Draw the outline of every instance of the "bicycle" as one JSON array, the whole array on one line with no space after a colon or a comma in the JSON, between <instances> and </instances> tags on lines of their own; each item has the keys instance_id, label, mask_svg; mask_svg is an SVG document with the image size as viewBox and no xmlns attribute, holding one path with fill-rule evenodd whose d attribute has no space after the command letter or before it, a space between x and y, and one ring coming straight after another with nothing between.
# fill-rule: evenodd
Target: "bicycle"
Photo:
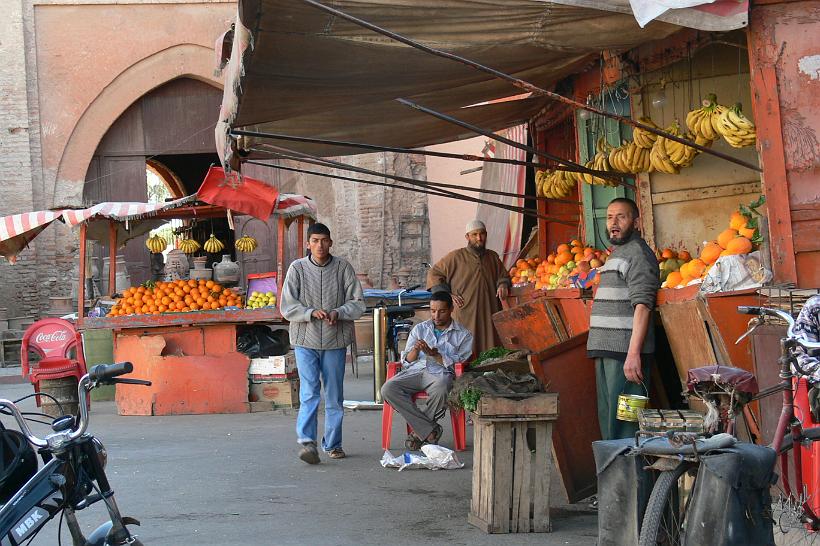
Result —
<instances>
[{"instance_id":1,"label":"bicycle","mask_svg":"<svg viewBox=\"0 0 820 546\"><path fill-rule=\"evenodd\" d=\"M0 413L14 417L26 442L39 453L44 464L38 471L35 461L33 473L0 508L0 544L14 546L30 543L47 522L60 514L60 527L65 518L74 546L141 546L142 542L126 528L130 525L140 525L136 519L122 516L105 472L107 452L102 443L87 431L89 421L88 392L101 385L120 383L150 386L150 381L117 377L133 372L133 365L129 362L94 366L78 383L79 419L72 415L64 415L53 420L50 433L44 438L37 437L30 430L25 415L18 406L19 401L0 399ZM104 502L110 519L98 527L86 538L80 528L76 513L100 501ZM61 542L61 533L59 528L57 540Z\"/></svg>"},{"instance_id":2,"label":"bicycle","mask_svg":"<svg viewBox=\"0 0 820 546\"><path fill-rule=\"evenodd\" d=\"M760 307L740 306L738 312L758 316L750 324L749 330L739 338L738 343L765 321L766 316L777 316L789 324L786 337L781 340L780 385L758 394L753 374L733 368L710 367L691 370L689 386L689 394L706 402L709 409L706 421L709 432L724 431L713 438L723 437L724 446L709 446L703 434L683 433L668 434L669 444L656 447L643 447L639 452L643 455L658 458L652 468L661 471L646 506L640 533L640 546L653 546L657 544L682 544L686 535L690 506L698 477L700 457L706 451L735 445L735 417L746 403L783 390L783 406L773 442L770 446L772 470L776 465L776 457L780 458L784 490L789 502L800 507L800 520L809 532L820 531L820 520L806 498L796 495L790 484L788 452L792 450L796 482L802 487L806 486L802 475L801 444L820 440L820 427L805 428L795 412L793 378L808 374L797 363L795 349L799 346L809 349L820 349L820 343L803 342L795 338L793 333L794 319L786 312ZM730 372L719 377L714 368L721 368ZM686 480L688 475L690 483L684 485L681 480Z\"/></svg>"}]
</instances>

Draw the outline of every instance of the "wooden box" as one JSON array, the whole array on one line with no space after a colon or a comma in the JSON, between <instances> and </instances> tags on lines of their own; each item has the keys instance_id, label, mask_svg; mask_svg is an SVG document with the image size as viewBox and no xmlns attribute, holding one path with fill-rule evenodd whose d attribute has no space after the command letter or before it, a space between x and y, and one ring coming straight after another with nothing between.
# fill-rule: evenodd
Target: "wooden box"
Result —
<instances>
[{"instance_id":1,"label":"wooden box","mask_svg":"<svg viewBox=\"0 0 820 546\"><path fill-rule=\"evenodd\" d=\"M558 414L558 393L529 393L527 394L511 394L503 397L485 395L480 398L475 411L476 415L487 418L506 417L526 417L531 418L554 419Z\"/></svg>"},{"instance_id":2,"label":"wooden box","mask_svg":"<svg viewBox=\"0 0 820 546\"><path fill-rule=\"evenodd\" d=\"M552 421L548 419L522 417L501 419L474 416L474 456L471 509L467 521L488 533L510 533L551 532L551 526L549 510L550 482L552 467Z\"/></svg>"},{"instance_id":3,"label":"wooden box","mask_svg":"<svg viewBox=\"0 0 820 546\"><path fill-rule=\"evenodd\" d=\"M274 407L291 408L295 408L299 407L299 378L274 381L251 381L249 387L249 402L268 402L272 403Z\"/></svg>"}]
</instances>

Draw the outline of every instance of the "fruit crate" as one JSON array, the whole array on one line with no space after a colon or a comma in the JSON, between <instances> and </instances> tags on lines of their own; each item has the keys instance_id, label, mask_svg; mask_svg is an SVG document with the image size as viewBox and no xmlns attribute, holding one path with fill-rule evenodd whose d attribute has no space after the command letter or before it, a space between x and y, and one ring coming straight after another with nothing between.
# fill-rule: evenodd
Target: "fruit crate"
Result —
<instances>
[{"instance_id":1,"label":"fruit crate","mask_svg":"<svg viewBox=\"0 0 820 546\"><path fill-rule=\"evenodd\" d=\"M277 272L267 272L265 273L251 274L247 275L247 293L250 294L255 291L264 293L271 292L278 297L277 276Z\"/></svg>"}]
</instances>

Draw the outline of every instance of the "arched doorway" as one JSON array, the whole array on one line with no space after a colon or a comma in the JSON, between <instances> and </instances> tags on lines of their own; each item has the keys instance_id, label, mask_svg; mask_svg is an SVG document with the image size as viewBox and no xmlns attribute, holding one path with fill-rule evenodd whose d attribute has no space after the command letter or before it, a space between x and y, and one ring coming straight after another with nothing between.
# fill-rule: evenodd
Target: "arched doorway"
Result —
<instances>
[{"instance_id":1,"label":"arched doorway","mask_svg":"<svg viewBox=\"0 0 820 546\"><path fill-rule=\"evenodd\" d=\"M151 91L132 104L111 126L98 145L87 170L83 194L84 204L89 205L106 201L148 202L148 172L154 172L166 185L172 198L192 194L197 190L209 167L219 161L214 149L214 129L223 93L217 88L192 78L178 78ZM128 242L123 252L132 284L142 283L150 278L149 258L144 246L144 236ZM101 257L109 255L107 249L98 244L94 254ZM213 119L211 124L203 123Z\"/></svg>"}]
</instances>

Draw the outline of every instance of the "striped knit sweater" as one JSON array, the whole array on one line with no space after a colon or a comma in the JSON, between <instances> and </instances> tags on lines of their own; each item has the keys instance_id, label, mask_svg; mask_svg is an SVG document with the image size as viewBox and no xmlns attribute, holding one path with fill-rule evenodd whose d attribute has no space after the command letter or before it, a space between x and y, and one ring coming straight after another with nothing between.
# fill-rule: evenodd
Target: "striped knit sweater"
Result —
<instances>
[{"instance_id":1,"label":"striped knit sweater","mask_svg":"<svg viewBox=\"0 0 820 546\"><path fill-rule=\"evenodd\" d=\"M282 315L289 321L290 340L292 345L311 349L326 350L344 348L351 344L354 338L354 320L359 318L365 311L362 288L351 265L345 260L331 255L331 260L323 266L316 264L308 257L295 260L290 266L285 278L280 304ZM332 326L311 316L314 310L337 311L339 315L337 323Z\"/></svg>"},{"instance_id":2,"label":"striped knit sweater","mask_svg":"<svg viewBox=\"0 0 820 546\"><path fill-rule=\"evenodd\" d=\"M655 255L636 231L625 244L615 246L612 253L603 267L599 269L600 281L594 300L590 320L590 328L587 346L588 355L592 358L605 357L624 359L628 351L632 330L634 307L640 303L654 310L658 290L660 285L658 263ZM650 319L648 331L644 341L641 354L654 353L654 328L652 319Z\"/></svg>"}]
</instances>

